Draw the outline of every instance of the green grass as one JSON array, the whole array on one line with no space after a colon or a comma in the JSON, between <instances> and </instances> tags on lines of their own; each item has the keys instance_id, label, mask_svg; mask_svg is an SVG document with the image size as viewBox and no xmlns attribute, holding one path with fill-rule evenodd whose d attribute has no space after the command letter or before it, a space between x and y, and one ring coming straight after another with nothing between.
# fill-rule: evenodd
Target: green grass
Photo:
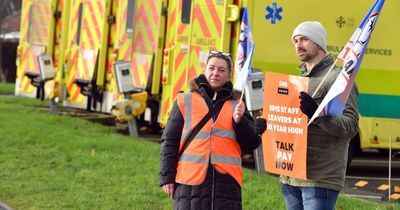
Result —
<instances>
[{"instance_id":1,"label":"green grass","mask_svg":"<svg viewBox=\"0 0 400 210\"><path fill-rule=\"evenodd\" d=\"M17 98L0 98L0 201L15 209L172 209L171 200L166 196L158 185L159 159L159 144L139 138L135 139L118 134L112 129L101 125L67 116L52 115L42 108L48 105L46 101L15 97ZM283 201L280 193L278 180L271 176L257 174L249 170L244 170L243 203L243 209L285 209ZM337 205L337 209L388 209L389 205L379 204L340 196ZM393 208L399 208L398 204Z\"/></svg>"},{"instance_id":2,"label":"green grass","mask_svg":"<svg viewBox=\"0 0 400 210\"><path fill-rule=\"evenodd\" d=\"M11 83L1 83L0 81L0 94L14 94L15 88L15 84Z\"/></svg>"}]
</instances>

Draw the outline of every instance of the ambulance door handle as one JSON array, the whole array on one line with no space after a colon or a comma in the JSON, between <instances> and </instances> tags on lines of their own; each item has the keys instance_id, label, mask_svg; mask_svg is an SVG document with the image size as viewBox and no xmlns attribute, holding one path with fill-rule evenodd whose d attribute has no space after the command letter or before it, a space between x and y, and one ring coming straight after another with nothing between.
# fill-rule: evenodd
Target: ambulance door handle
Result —
<instances>
[{"instance_id":1,"label":"ambulance door handle","mask_svg":"<svg viewBox=\"0 0 400 210\"><path fill-rule=\"evenodd\" d=\"M237 5L233 5L231 4L227 6L227 15L226 15L228 23L229 22L234 22L239 19L240 11L239 7Z\"/></svg>"},{"instance_id":2,"label":"ambulance door handle","mask_svg":"<svg viewBox=\"0 0 400 210\"><path fill-rule=\"evenodd\" d=\"M170 85L171 83L172 76L173 60L173 50L175 46L174 44L169 48L164 49L164 53L163 70L163 76L162 81L163 85Z\"/></svg>"},{"instance_id":3,"label":"ambulance door handle","mask_svg":"<svg viewBox=\"0 0 400 210\"><path fill-rule=\"evenodd\" d=\"M174 53L173 51L175 47L175 45L173 45L168 51L168 67L167 72L168 70L167 75L167 84L170 85L171 85L172 81L172 77L174 65L175 63L173 59L174 59Z\"/></svg>"}]
</instances>

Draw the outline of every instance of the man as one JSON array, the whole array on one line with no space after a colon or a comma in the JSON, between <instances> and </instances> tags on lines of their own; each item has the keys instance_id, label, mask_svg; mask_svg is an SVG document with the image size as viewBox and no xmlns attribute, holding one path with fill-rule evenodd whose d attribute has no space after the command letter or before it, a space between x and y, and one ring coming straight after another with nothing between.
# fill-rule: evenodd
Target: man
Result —
<instances>
[{"instance_id":1,"label":"man","mask_svg":"<svg viewBox=\"0 0 400 210\"><path fill-rule=\"evenodd\" d=\"M350 140L358 133L358 92L355 84L352 89L342 115L340 116L322 116L317 118L309 125L308 130L307 161L307 180L302 180L285 176L280 176L281 188L287 209L334 209L338 194L344 185L347 159L348 147ZM301 92L300 97L300 108L305 115L310 119L334 82L341 69L336 66L328 73L328 71L334 63L334 57L326 52L326 33L324 27L318 22L309 22L300 23L293 31L292 38L298 58L303 62L299 67L302 72L302 76L309 77L308 93ZM314 93L327 73L328 74L318 91Z\"/></svg>"}]
</instances>

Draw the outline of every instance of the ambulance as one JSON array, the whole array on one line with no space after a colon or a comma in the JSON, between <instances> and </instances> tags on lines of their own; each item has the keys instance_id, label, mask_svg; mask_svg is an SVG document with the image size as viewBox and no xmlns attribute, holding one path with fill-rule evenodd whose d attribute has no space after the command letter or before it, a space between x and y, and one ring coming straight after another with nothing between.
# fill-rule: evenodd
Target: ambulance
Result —
<instances>
[{"instance_id":1,"label":"ambulance","mask_svg":"<svg viewBox=\"0 0 400 210\"><path fill-rule=\"evenodd\" d=\"M24 0L21 22L21 39L18 53L19 57L18 63L17 94L32 96L34 91L26 72L32 71L38 73L37 57L45 53L52 55L56 81L62 86L58 97L63 105L96 111L116 114L122 118L126 115L132 115L135 119L140 115L153 126L162 128L166 122L177 94L188 90L188 81L203 70L209 50L214 49L231 53L235 60L239 39L241 19L244 7L248 7L251 28L255 45L252 67L255 72L264 72L269 71L297 75L302 74L296 68L299 64L291 38L292 31L300 22L312 20L321 22L325 26L328 36L327 52L337 56L376 0L329 1L305 0L301 1L267 0L260 1L250 0L181 0L176 1L160 0L72 0L57 1L52 0ZM400 1L387 0L382 11L363 60L356 81L360 92L359 99L360 128L358 135L350 142L350 155L365 149L376 149L387 153L390 144L393 150L400 150L400 111L394 106L400 103L400 88L399 84L400 72L400 45L396 44L396 22L400 16L396 9L400 7ZM249 83L247 93L263 90L259 83ZM62 33L56 36L57 18L61 20ZM41 31L39 26L48 24L46 33L37 37ZM56 2L69 3L68 8L60 8ZM54 49L58 44L62 46L58 53ZM45 10L35 5L49 5Z\"/></svg>"},{"instance_id":2,"label":"ambulance","mask_svg":"<svg viewBox=\"0 0 400 210\"><path fill-rule=\"evenodd\" d=\"M327 32L327 52L337 56L376 0L365 1L361 0L351 1L340 0L336 1L282 1L277 0L273 1L259 1L247 2L252 10L251 26L256 47L253 60L255 68L264 71L270 71L297 75L301 74L296 68L299 62L296 56L294 46L290 39L293 29L300 23L304 21L318 21L323 24ZM387 155L389 148L400 151L400 111L395 104L400 104L400 62L400 45L397 44L396 31L393 27L400 16L396 9L400 7L400 2L387 0L384 5L361 64L356 80L359 91L359 132L349 145L349 160L352 155L366 149L377 149Z\"/></svg>"},{"instance_id":3,"label":"ambulance","mask_svg":"<svg viewBox=\"0 0 400 210\"><path fill-rule=\"evenodd\" d=\"M63 80L63 76L62 72L65 58L65 52L68 30L70 0L24 0L21 8L20 39L17 51L17 73L15 89L15 94L21 96L44 99L45 98L54 99L58 97ZM45 83L48 90L45 97ZM48 71L50 66L52 71Z\"/></svg>"}]
</instances>

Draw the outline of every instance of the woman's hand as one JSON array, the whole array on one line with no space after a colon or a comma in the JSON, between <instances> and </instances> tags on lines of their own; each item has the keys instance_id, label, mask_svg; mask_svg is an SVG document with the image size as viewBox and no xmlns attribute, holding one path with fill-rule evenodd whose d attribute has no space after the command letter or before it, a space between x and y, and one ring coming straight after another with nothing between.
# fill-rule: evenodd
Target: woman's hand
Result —
<instances>
[{"instance_id":1,"label":"woman's hand","mask_svg":"<svg viewBox=\"0 0 400 210\"><path fill-rule=\"evenodd\" d=\"M175 185L174 183L167 183L169 184L164 184L162 187L163 189L167 194L170 198L173 198L174 193L174 189Z\"/></svg>"},{"instance_id":2,"label":"woman's hand","mask_svg":"<svg viewBox=\"0 0 400 210\"><path fill-rule=\"evenodd\" d=\"M245 106L243 102L241 100L240 103L237 104L234 110L233 117L233 119L235 123L239 123L244 114L245 110Z\"/></svg>"}]
</instances>

